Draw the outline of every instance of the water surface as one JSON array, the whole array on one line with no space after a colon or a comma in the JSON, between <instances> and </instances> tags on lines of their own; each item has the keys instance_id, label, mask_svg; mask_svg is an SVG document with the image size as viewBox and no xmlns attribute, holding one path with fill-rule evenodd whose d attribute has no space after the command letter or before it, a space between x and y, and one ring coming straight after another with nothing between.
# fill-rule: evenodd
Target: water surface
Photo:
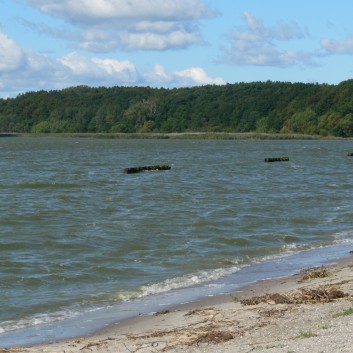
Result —
<instances>
[{"instance_id":1,"label":"water surface","mask_svg":"<svg viewBox=\"0 0 353 353\"><path fill-rule=\"evenodd\" d=\"M353 150L353 140L335 141L288 140L284 141L214 140L124 140L41 138L0 138L0 230L0 342L10 332L14 338L19 329L37 327L44 323L55 323L123 303L133 303L132 307L118 310L133 311L142 298L172 294L175 289L186 288L191 293L199 286L207 285L211 288L223 285L244 266L263 266L269 273L264 261L280 259L312 249L340 246L348 251L353 238L352 175L353 159L346 154ZM123 168L154 164L171 164L170 171L123 174ZM264 163L264 157L289 156L290 162ZM247 282L246 276L240 281Z\"/></svg>"}]
</instances>

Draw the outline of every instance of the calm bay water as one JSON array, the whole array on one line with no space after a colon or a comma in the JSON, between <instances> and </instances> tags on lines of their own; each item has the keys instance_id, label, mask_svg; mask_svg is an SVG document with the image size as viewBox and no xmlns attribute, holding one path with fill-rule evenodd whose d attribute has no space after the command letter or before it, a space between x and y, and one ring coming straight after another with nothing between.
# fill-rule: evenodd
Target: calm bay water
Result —
<instances>
[{"instance_id":1,"label":"calm bay water","mask_svg":"<svg viewBox=\"0 0 353 353\"><path fill-rule=\"evenodd\" d=\"M178 288L191 288L204 283L214 283L237 272L241 268L272 258L277 258L308 250L353 242L353 157L347 157L347 152L353 151L353 141L311 141L175 140L126 140L39 138L0 138L0 265L0 347L2 336L22 328L30 328L46 322L57 322L63 319L137 298L167 293ZM170 163L172 170L162 172L149 172L130 175L122 173L125 167ZM290 162L264 163L264 157L290 156Z\"/></svg>"}]
</instances>

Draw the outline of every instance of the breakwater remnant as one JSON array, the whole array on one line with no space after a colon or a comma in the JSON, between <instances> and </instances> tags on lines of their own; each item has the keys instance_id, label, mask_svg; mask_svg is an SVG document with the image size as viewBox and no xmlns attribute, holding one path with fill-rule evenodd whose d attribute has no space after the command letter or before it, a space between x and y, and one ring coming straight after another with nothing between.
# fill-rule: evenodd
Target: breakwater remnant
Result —
<instances>
[{"instance_id":1,"label":"breakwater remnant","mask_svg":"<svg viewBox=\"0 0 353 353\"><path fill-rule=\"evenodd\" d=\"M285 156L280 156L282 157L275 157L265 158L265 160L263 161L268 162L278 162L289 161L289 157Z\"/></svg>"},{"instance_id":2,"label":"breakwater remnant","mask_svg":"<svg viewBox=\"0 0 353 353\"><path fill-rule=\"evenodd\" d=\"M167 165L153 165L151 166L145 166L126 168L124 169L124 173L130 174L137 173L145 171L159 171L170 170L171 168L171 166Z\"/></svg>"}]
</instances>

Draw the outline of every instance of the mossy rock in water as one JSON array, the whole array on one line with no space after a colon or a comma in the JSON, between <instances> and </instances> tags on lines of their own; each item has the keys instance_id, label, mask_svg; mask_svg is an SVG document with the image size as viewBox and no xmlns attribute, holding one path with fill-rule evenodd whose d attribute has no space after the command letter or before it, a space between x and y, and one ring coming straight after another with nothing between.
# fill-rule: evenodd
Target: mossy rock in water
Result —
<instances>
[{"instance_id":1,"label":"mossy rock in water","mask_svg":"<svg viewBox=\"0 0 353 353\"><path fill-rule=\"evenodd\" d=\"M263 161L268 162L276 162L289 161L289 157L285 156L281 156L283 157L275 157L265 158L265 160Z\"/></svg>"},{"instance_id":2,"label":"mossy rock in water","mask_svg":"<svg viewBox=\"0 0 353 353\"><path fill-rule=\"evenodd\" d=\"M126 168L124 169L124 173L130 174L137 173L145 171L155 171L170 170L171 168L171 166L167 165L154 165L152 166L145 166Z\"/></svg>"}]
</instances>

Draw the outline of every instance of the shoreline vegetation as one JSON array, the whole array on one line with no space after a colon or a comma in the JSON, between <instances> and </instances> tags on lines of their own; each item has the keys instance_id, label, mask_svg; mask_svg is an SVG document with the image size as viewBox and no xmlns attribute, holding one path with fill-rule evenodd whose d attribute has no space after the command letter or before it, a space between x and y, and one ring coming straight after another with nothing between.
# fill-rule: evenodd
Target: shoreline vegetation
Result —
<instances>
[{"instance_id":1,"label":"shoreline vegetation","mask_svg":"<svg viewBox=\"0 0 353 353\"><path fill-rule=\"evenodd\" d=\"M296 134L344 137L353 137L353 78L334 85L309 83L271 82L273 81L228 84L219 86L213 85L167 89L147 87L100 87L78 86L60 90L29 92L21 94L14 98L0 99L0 132L12 133L159 133L164 134L197 131L208 133L243 133Z\"/></svg>"},{"instance_id":2,"label":"shoreline vegetation","mask_svg":"<svg viewBox=\"0 0 353 353\"><path fill-rule=\"evenodd\" d=\"M66 138L90 138L113 139L199 139L222 140L321 140L351 140L353 137L347 137L325 136L301 134L266 133L258 133L246 132L242 133L224 132L184 132L182 133L0 133L0 138L19 137L37 137Z\"/></svg>"},{"instance_id":3,"label":"shoreline vegetation","mask_svg":"<svg viewBox=\"0 0 353 353\"><path fill-rule=\"evenodd\" d=\"M184 353L248 353L253 351L267 353L300 353L304 351L314 352L346 353L351 352L353 341L352 329L353 321L353 257L349 256L335 263L305 270L293 276L263 280L247 286L230 295L206 298L197 302L180 305L172 309L137 317L118 323L86 337L80 337L23 348L0 349L0 353L106 353L110 352L131 353L159 353L163 352Z\"/></svg>"}]
</instances>

